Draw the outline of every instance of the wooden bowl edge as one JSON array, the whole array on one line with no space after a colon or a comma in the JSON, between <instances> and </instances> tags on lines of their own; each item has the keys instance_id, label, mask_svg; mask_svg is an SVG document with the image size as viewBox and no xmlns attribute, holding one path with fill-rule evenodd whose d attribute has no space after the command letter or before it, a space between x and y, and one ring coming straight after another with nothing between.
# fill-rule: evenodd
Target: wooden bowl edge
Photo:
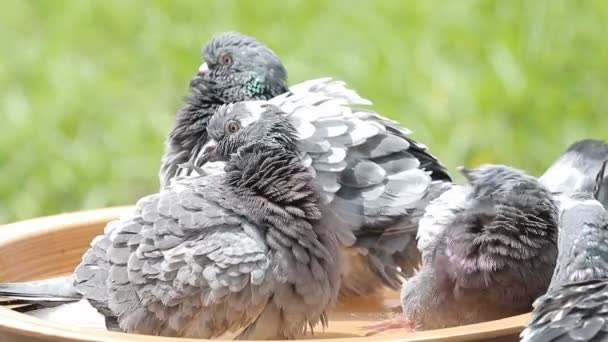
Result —
<instances>
[{"instance_id":1,"label":"wooden bowl edge","mask_svg":"<svg viewBox=\"0 0 608 342\"><path fill-rule=\"evenodd\" d=\"M207 340L201 339L193 339L173 338L127 334L114 332L102 332L76 327L72 328L39 319L4 308L0 308L0 326L3 331L20 336L59 341L85 341L89 342L116 341L134 342L149 341L184 341L193 342ZM511 335L520 333L530 318L530 313L497 320L450 328L417 332L406 334L399 332L392 333L387 336L378 336L347 338L338 338L343 341L383 341L387 342L398 341L466 341L479 340ZM9 243L43 233L44 231L65 229L69 227L97 225L103 224L118 217L122 214L133 208L132 205L66 213L21 221L0 226L0 245ZM333 341L337 339L320 339L316 341L327 342Z\"/></svg>"}]
</instances>

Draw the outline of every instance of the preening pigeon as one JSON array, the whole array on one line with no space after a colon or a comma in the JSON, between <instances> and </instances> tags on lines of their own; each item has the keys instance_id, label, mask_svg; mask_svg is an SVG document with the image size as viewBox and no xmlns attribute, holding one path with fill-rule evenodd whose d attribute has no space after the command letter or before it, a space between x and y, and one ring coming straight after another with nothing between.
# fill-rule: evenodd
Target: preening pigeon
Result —
<instances>
[{"instance_id":1,"label":"preening pigeon","mask_svg":"<svg viewBox=\"0 0 608 342\"><path fill-rule=\"evenodd\" d=\"M455 185L430 204L419 226L418 237L418 246L422 253L423 263L419 272L405 283L402 289L401 298L404 317L393 322L385 322L373 327L379 330L408 327L423 330L443 328L503 318L529 311L534 300L545 292L549 284L557 256L557 209L551 194L534 178L521 171L503 165L484 165L471 169L461 168L470 185Z\"/></svg>"},{"instance_id":2,"label":"preening pigeon","mask_svg":"<svg viewBox=\"0 0 608 342\"><path fill-rule=\"evenodd\" d=\"M293 339L318 323L327 324L325 312L335 303L339 288L338 254L335 230L324 223L325 216L319 198L317 182L296 148L296 131L285 115L276 107L260 102L247 102L220 107L208 124L209 136L217 142L216 148L208 151L216 159L226 161L226 172L211 176L192 176L176 180L167 189L139 200L132 215L107 224L104 235L96 238L71 277L62 281L24 284L0 284L0 296L22 298L30 297L33 303L49 300L76 300L83 296L105 316L108 326L128 332L156 335L207 338L237 330L239 339Z\"/></svg>"},{"instance_id":3,"label":"preening pigeon","mask_svg":"<svg viewBox=\"0 0 608 342\"><path fill-rule=\"evenodd\" d=\"M560 210L559 253L556 267L549 290L546 294L535 301L531 321L521 335L523 341L608 341L608 216L606 212L607 202L600 202L588 192L575 193L568 197L562 196L560 202ZM595 195L606 192L605 162L597 178Z\"/></svg>"},{"instance_id":4,"label":"preening pigeon","mask_svg":"<svg viewBox=\"0 0 608 342\"><path fill-rule=\"evenodd\" d=\"M608 159L608 143L600 140L590 139L585 139L576 142L571 145L539 179L540 182L551 191L555 193L562 193L591 192L595 184L595 178L604 160Z\"/></svg>"},{"instance_id":5,"label":"preening pigeon","mask_svg":"<svg viewBox=\"0 0 608 342\"><path fill-rule=\"evenodd\" d=\"M209 137L201 134L208 116L199 114L190 117L188 113L202 113L207 111L211 89L223 89L222 80L251 79L256 75L256 89L268 89L268 92L254 93L258 96L278 95L269 100L285 111L298 132L298 148L306 162L313 167L321 187L321 201L328 205L339 221L335 224L341 244L349 248L341 249L344 255L342 269L342 295L361 295L375 291L385 285L397 289L401 286L400 275L411 275L420 262L415 240L418 222L428 202L440 194L451 181L445 169L436 158L427 152L426 147L407 137L410 132L396 123L363 106L372 104L341 82L326 78L308 81L280 90L285 83L286 73L278 58L271 51L252 38L236 33L226 33L215 37L206 49L207 66L202 67L204 75L193 82L188 109L178 114L174 131L169 137L170 155L179 157L165 157L163 169L164 180L174 176L168 171L177 170L176 162L186 162L197 167L204 166L197 158ZM182 169L179 175L188 175L193 169ZM244 83L239 89L243 92L252 87ZM223 62L222 56L227 53L232 57ZM206 86L207 82L213 82L216 87ZM221 101L231 101L229 97L222 97ZM242 56L248 62L238 62ZM238 95L251 96L252 92Z\"/></svg>"}]
</instances>

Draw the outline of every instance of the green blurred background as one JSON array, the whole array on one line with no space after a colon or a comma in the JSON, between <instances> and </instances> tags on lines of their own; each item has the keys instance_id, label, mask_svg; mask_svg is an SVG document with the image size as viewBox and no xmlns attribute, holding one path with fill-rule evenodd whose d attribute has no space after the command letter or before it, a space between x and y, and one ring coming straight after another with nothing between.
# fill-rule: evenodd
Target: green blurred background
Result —
<instances>
[{"instance_id":1,"label":"green blurred background","mask_svg":"<svg viewBox=\"0 0 608 342\"><path fill-rule=\"evenodd\" d=\"M132 203L140 196L158 190L157 172L164 139L189 81L201 61L201 47L214 33L235 29L255 36L272 47L282 58L290 74L291 83L322 76L332 76L344 80L375 103L375 109L413 129L415 138L424 143L452 170L461 163L471 166L484 162L507 163L539 175L572 141L585 137L606 138L608 98L608 2L567 0L501 1L308 1L123 1L2 1L0 20L0 223L52 213Z\"/></svg>"}]
</instances>

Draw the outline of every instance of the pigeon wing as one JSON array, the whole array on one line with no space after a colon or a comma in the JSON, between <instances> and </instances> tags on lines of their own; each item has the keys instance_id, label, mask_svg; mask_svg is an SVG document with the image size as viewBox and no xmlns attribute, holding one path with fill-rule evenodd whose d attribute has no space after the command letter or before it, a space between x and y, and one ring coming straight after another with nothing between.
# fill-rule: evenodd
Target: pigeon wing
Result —
<instances>
[{"instance_id":1,"label":"pigeon wing","mask_svg":"<svg viewBox=\"0 0 608 342\"><path fill-rule=\"evenodd\" d=\"M523 342L536 341L601 341L608 340L608 282L604 279L572 283L556 289L549 292L535 301L531 321L521 335Z\"/></svg>"},{"instance_id":2,"label":"pigeon wing","mask_svg":"<svg viewBox=\"0 0 608 342\"><path fill-rule=\"evenodd\" d=\"M289 92L269 101L287 112L299 135L299 146L304 158L314 169L320 185L321 198L337 215L338 221L335 225L342 244L363 252L366 256L363 262L389 286L399 288L400 282L397 278L399 266L411 272L419 259L415 244L417 225L428 202L444 190L445 181L450 179L438 160L427 152L425 147L407 137L410 131L364 106L370 106L371 102L362 98L342 82L327 77L304 82L293 86Z\"/></svg>"},{"instance_id":3,"label":"pigeon wing","mask_svg":"<svg viewBox=\"0 0 608 342\"><path fill-rule=\"evenodd\" d=\"M110 223L107 234L96 243L105 248L107 253L96 257L107 271L106 284L97 291L107 291L108 306L118 318L123 330L142 333L205 338L221 335L227 331L244 328L255 320L270 297L271 280L268 272L269 264L265 245L255 226L230 210L223 207L216 201L206 198L205 192L221 193L221 189L208 189L214 186L212 176L177 183L166 191L143 198L138 202L134 215L127 220ZM83 262L77 270L77 274L91 265ZM80 287L88 286L88 281L81 282Z\"/></svg>"}]
</instances>

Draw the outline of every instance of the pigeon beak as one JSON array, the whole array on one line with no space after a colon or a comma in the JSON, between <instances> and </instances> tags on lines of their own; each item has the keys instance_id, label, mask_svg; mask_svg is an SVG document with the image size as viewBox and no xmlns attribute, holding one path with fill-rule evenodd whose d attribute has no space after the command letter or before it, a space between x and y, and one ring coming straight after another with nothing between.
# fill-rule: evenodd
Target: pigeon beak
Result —
<instances>
[{"instance_id":1,"label":"pigeon beak","mask_svg":"<svg viewBox=\"0 0 608 342\"><path fill-rule=\"evenodd\" d=\"M201 149L200 154L199 152L194 162L194 165L198 167L203 167L207 162L214 161L215 157L215 149L217 144L215 140L209 140Z\"/></svg>"},{"instance_id":2,"label":"pigeon beak","mask_svg":"<svg viewBox=\"0 0 608 342\"><path fill-rule=\"evenodd\" d=\"M209 73L209 69L207 64L206 62L201 65L200 66L198 70L198 75L202 77L204 77Z\"/></svg>"},{"instance_id":3,"label":"pigeon beak","mask_svg":"<svg viewBox=\"0 0 608 342\"><path fill-rule=\"evenodd\" d=\"M473 179L473 169L464 167L465 166L460 166L456 168L457 170L457 171L461 172L468 181L472 181Z\"/></svg>"},{"instance_id":4,"label":"pigeon beak","mask_svg":"<svg viewBox=\"0 0 608 342\"><path fill-rule=\"evenodd\" d=\"M203 146L203 151L204 153L209 155L212 156L215 154L215 150L217 146L217 142L215 140L211 139Z\"/></svg>"}]
</instances>

